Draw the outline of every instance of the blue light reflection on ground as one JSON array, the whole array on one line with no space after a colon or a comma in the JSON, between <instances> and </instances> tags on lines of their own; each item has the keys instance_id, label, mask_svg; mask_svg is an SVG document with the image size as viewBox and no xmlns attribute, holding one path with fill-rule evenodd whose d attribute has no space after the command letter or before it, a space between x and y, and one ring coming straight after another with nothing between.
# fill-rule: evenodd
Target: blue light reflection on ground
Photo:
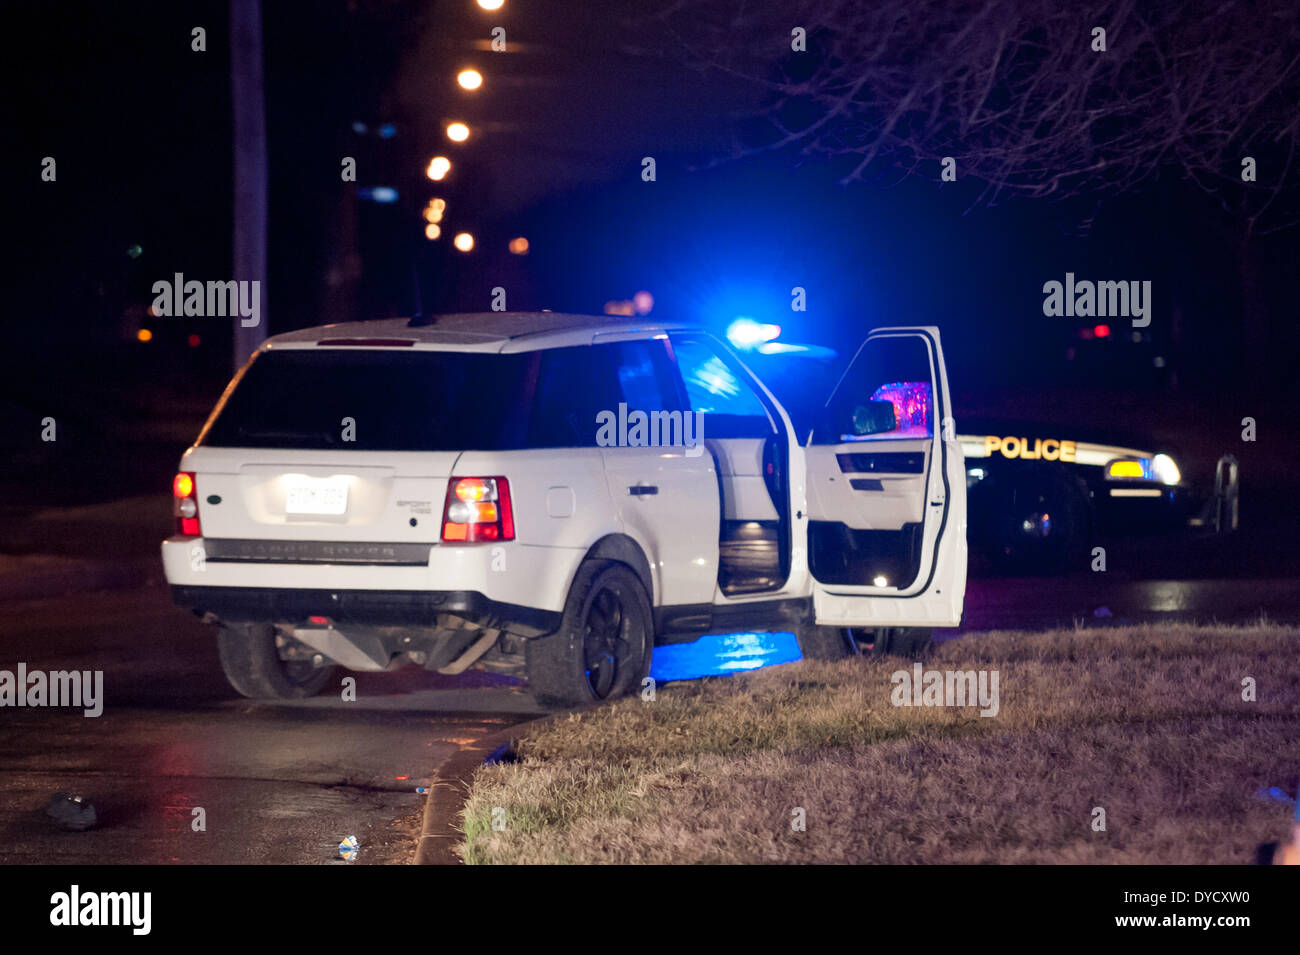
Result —
<instances>
[{"instance_id":1,"label":"blue light reflection on ground","mask_svg":"<svg viewBox=\"0 0 1300 955\"><path fill-rule=\"evenodd\" d=\"M741 633L705 635L694 642L659 646L654 649L651 677L657 682L695 679L708 676L723 676L798 660L803 657L794 633L745 632Z\"/></svg>"}]
</instances>

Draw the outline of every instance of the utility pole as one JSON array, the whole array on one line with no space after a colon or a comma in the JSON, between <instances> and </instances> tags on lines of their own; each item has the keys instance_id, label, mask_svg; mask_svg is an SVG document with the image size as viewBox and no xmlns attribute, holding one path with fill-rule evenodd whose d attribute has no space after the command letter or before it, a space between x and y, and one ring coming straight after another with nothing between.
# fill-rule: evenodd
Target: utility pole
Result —
<instances>
[{"instance_id":1,"label":"utility pole","mask_svg":"<svg viewBox=\"0 0 1300 955\"><path fill-rule=\"evenodd\" d=\"M245 328L242 320L236 317L233 331L233 366L237 371L266 337L268 284L266 273L267 260L268 168L264 93L261 0L230 0L230 48L234 146L233 278L242 281L258 281L262 296L259 325Z\"/></svg>"}]
</instances>

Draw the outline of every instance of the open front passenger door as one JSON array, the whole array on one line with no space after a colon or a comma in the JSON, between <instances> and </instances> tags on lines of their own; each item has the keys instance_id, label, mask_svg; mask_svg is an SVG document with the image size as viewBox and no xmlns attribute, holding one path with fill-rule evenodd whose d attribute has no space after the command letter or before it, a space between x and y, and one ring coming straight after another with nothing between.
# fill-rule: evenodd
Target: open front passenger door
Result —
<instances>
[{"instance_id":1,"label":"open front passenger door","mask_svg":"<svg viewBox=\"0 0 1300 955\"><path fill-rule=\"evenodd\" d=\"M880 328L871 332L838 383L810 436L807 449L808 559L813 581L815 621L818 625L865 627L951 627L960 624L967 566L965 472L961 447L956 438L945 366L937 327Z\"/></svg>"}]
</instances>

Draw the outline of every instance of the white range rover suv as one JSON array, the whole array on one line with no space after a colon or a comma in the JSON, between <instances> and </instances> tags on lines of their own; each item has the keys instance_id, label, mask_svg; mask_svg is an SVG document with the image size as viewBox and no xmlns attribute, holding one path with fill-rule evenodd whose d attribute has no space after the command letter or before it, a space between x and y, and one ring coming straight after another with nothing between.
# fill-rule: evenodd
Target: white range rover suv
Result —
<instances>
[{"instance_id":1,"label":"white range rover suv","mask_svg":"<svg viewBox=\"0 0 1300 955\"><path fill-rule=\"evenodd\" d=\"M836 656L866 645L914 653L929 639L929 628L960 624L966 577L966 483L937 328L885 328L871 332L827 401L821 420L800 436L777 400L722 343L697 328L655 321L542 313L485 313L340 324L290 332L267 340L227 387L173 481L177 533L161 544L165 572L176 602L217 625L221 663L233 688L251 698L300 698L322 690L337 667L384 671L410 662L448 674L477 666L524 673L538 699L557 706L583 705L639 689L656 645L741 630L795 631L806 656Z\"/></svg>"}]
</instances>

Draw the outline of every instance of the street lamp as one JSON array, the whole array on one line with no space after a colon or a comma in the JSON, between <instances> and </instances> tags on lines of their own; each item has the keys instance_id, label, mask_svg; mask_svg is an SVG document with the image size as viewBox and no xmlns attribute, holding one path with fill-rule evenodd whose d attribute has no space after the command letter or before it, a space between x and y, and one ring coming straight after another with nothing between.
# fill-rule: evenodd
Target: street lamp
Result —
<instances>
[{"instance_id":1,"label":"street lamp","mask_svg":"<svg viewBox=\"0 0 1300 955\"><path fill-rule=\"evenodd\" d=\"M431 223L426 226L425 231L426 238L430 240L436 240L440 238L441 233L441 229L439 225Z\"/></svg>"},{"instance_id":2,"label":"street lamp","mask_svg":"<svg viewBox=\"0 0 1300 955\"><path fill-rule=\"evenodd\" d=\"M448 138L456 142L464 142L469 138L470 132L469 127L465 124L461 122L452 122L446 126L446 133Z\"/></svg>"},{"instance_id":3,"label":"street lamp","mask_svg":"<svg viewBox=\"0 0 1300 955\"><path fill-rule=\"evenodd\" d=\"M481 73L474 69L470 68L461 71L457 76L457 81L461 88L470 91L479 89L484 81Z\"/></svg>"},{"instance_id":4,"label":"street lamp","mask_svg":"<svg viewBox=\"0 0 1300 955\"><path fill-rule=\"evenodd\" d=\"M501 9L504 3L504 0L476 0L481 9L488 11L495 11Z\"/></svg>"},{"instance_id":5,"label":"street lamp","mask_svg":"<svg viewBox=\"0 0 1300 955\"><path fill-rule=\"evenodd\" d=\"M513 239L508 243L508 248L511 253L518 255L524 255L528 253L530 245L527 238L521 236Z\"/></svg>"},{"instance_id":6,"label":"street lamp","mask_svg":"<svg viewBox=\"0 0 1300 955\"><path fill-rule=\"evenodd\" d=\"M463 232L457 234L453 240L455 247L462 252L468 252L472 250L474 246L474 237L469 233Z\"/></svg>"},{"instance_id":7,"label":"street lamp","mask_svg":"<svg viewBox=\"0 0 1300 955\"><path fill-rule=\"evenodd\" d=\"M437 181L441 181L451 169L451 163L449 159L443 156L436 156L431 160L425 174L432 180Z\"/></svg>"}]
</instances>

